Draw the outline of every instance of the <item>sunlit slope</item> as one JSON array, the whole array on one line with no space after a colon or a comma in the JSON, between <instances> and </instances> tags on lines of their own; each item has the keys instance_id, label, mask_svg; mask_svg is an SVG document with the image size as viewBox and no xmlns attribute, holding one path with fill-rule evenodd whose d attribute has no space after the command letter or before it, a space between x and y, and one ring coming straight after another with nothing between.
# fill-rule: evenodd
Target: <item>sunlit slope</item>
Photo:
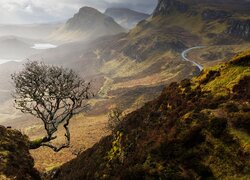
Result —
<instances>
[{"instance_id":1,"label":"sunlit slope","mask_svg":"<svg viewBox=\"0 0 250 180\"><path fill-rule=\"evenodd\" d=\"M75 159L64 165L58 170L57 179L63 178L68 179L76 178L131 179L157 179L161 178L176 179L210 178L229 179L240 178L245 179L249 179L250 155L250 134L249 127L250 107L249 103L250 91L250 73L249 68L250 56L249 52L245 52L227 63L220 66L216 67L217 73L213 73L212 69L204 71L202 75L191 80L185 80L180 83L173 83L164 89L160 97L148 103L140 109L127 115L122 124L121 128L116 129L116 133L112 136L104 138L92 148L84 152ZM216 87L220 81L220 93Z\"/></svg>"}]
</instances>

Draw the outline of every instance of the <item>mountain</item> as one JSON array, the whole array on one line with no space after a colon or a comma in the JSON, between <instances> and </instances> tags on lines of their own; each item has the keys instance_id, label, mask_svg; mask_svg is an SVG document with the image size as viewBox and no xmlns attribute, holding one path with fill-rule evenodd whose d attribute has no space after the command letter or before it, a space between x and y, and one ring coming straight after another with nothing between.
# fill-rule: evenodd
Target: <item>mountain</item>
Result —
<instances>
[{"instance_id":1,"label":"mountain","mask_svg":"<svg viewBox=\"0 0 250 180\"><path fill-rule=\"evenodd\" d=\"M184 80L179 83L174 82L164 89L161 95L154 100L146 104L141 108L131 113L124 117L122 122L116 126L113 134L104 138L98 143L52 173L57 175L52 179L232 179L248 179L250 172L250 151L249 147L250 133L249 125L250 109L249 103L250 93L250 50L237 56L227 63L207 69L198 77L191 80Z\"/></svg>"},{"instance_id":2,"label":"mountain","mask_svg":"<svg viewBox=\"0 0 250 180\"><path fill-rule=\"evenodd\" d=\"M147 19L150 15L148 14L143 13L131 10L132 9L122 8L108 8L105 12L104 14L111 17L122 26L126 28L127 29L131 29L137 25L140 21Z\"/></svg>"},{"instance_id":3,"label":"mountain","mask_svg":"<svg viewBox=\"0 0 250 180\"><path fill-rule=\"evenodd\" d=\"M169 19L168 23L173 25L173 23L177 26L181 26L190 32L196 33L201 36L203 36L204 42L206 38L209 43L216 44L230 43L234 43L239 39L250 40L250 29L249 31L250 23L249 17L250 13L249 10L250 2L245 0L237 1L232 0L228 1L223 0L215 1L202 0L198 2L199 1L189 0L186 1L182 0L159 0L158 5L153 14L154 17L160 16L164 16Z\"/></svg>"},{"instance_id":4,"label":"mountain","mask_svg":"<svg viewBox=\"0 0 250 180\"><path fill-rule=\"evenodd\" d=\"M249 47L248 32L246 27L248 27L247 22L242 26L236 25L233 31L229 31L232 27L230 22L234 21L241 22L245 22L249 17L248 12L244 11L246 1L237 1L238 8L242 7L243 11L237 10L223 13L225 10L219 2L217 7L215 1L201 1L201 5L192 1L168 0L160 1L153 14L152 18L141 21L140 23L127 34L119 34L114 36L102 37L90 43L79 42L68 44L52 50L47 51L40 55L47 63L63 64L63 65L74 69L81 73L84 78L88 78L96 82L99 89L99 95L96 102L93 106L93 113L106 113L110 106L118 102L124 109L133 108L152 99L152 95L160 93L164 85L190 77L199 74L197 67L187 61L183 61L181 54L184 50L201 44L203 48L190 51L188 55L203 66L209 66L230 58L235 54ZM232 8L235 6L235 1L230 2L226 5ZM205 53L200 55L197 59L195 55L201 52ZM229 33L237 30L237 34Z\"/></svg>"},{"instance_id":5,"label":"mountain","mask_svg":"<svg viewBox=\"0 0 250 180\"><path fill-rule=\"evenodd\" d=\"M52 24L33 24L21 25L17 25L13 24L13 25L4 24L0 25L0 36L17 36L25 38L38 39L45 39L54 31L60 27L62 23L56 23Z\"/></svg>"},{"instance_id":6,"label":"mountain","mask_svg":"<svg viewBox=\"0 0 250 180\"><path fill-rule=\"evenodd\" d=\"M153 100L156 96L160 95L165 86L200 74L199 68L191 63L184 60L181 54L190 48L199 46L203 46L202 48L192 49L186 54L189 59L201 65L205 68L218 65L218 63L225 62L232 58L236 54L244 50L249 49L250 43L248 39L243 36L236 36L232 34L228 34L226 30L230 26L229 22L233 19L239 21L247 20L250 17L245 9L245 1L237 1L238 5L237 10L229 12L234 15L223 19L213 19L209 20L203 19L202 12L208 9L219 11L228 9L218 3L218 9L214 1L199 1L199 3L191 3L191 1L184 1L188 4L188 8L185 12L174 9L168 14L158 8L154 12L152 17L141 22L133 29L129 33L99 38L91 43L78 42L65 45L42 54L43 59L48 63L58 64L75 69L78 72L87 80L92 80L96 94L95 99L90 101L91 109L87 114L93 117L106 116L112 107L118 107L127 112L137 109L147 102ZM231 1L225 5L231 8L237 5ZM37 157L40 165L44 163Z\"/></svg>"},{"instance_id":7,"label":"mountain","mask_svg":"<svg viewBox=\"0 0 250 180\"><path fill-rule=\"evenodd\" d=\"M242 31L236 35L228 33L227 29L231 27L229 22L233 21L245 21L249 18L248 11L244 10L246 5L244 1L237 1L237 7L234 1L228 1L227 6L231 8L236 7L236 11L231 11L232 16L227 16L221 19L222 15L216 15L224 9L219 2L217 7L216 1L201 1L200 7L198 7L199 3L191 3L194 1L162 0L159 3L153 14L152 18L144 20L128 33L119 34L112 36L101 37L94 41L90 42L74 42L66 44L54 49L48 50L38 55L30 57L31 60L43 59L47 63L62 65L73 69L80 73L82 77L92 81L98 95L95 101L92 105L92 115L101 114L105 114L114 104L118 104L125 109L133 109L152 99L156 95L160 93L164 86L174 81L178 81L199 74L199 70L191 63L183 60L181 53L188 48L202 45L205 47L189 51L188 56L198 63L206 67L217 64L218 62L225 61L230 58L235 54L250 47L248 37L239 35L247 31ZM71 23L79 17L81 13L77 13L67 24ZM212 10L213 17L209 12L208 18L203 12L207 12L207 9ZM95 12L100 15L99 12L90 8L83 8L80 12L88 9ZM242 26L236 26L235 30L244 28L247 23ZM76 30L79 24L80 23L76 23ZM9 75L3 75L8 79ZM167 6L169 2L171 6Z\"/></svg>"},{"instance_id":8,"label":"mountain","mask_svg":"<svg viewBox=\"0 0 250 180\"><path fill-rule=\"evenodd\" d=\"M168 85L175 81L180 82L184 79L193 77L201 73L206 76L206 72L203 74L192 61L208 68L213 65L217 65L222 62L226 62L235 54L245 49L249 49L250 42L245 35L248 31L240 30L248 26L245 22L249 18L246 1L227 1L225 9L222 6L221 1L201 1L175 1L160 1L158 3L175 2L173 8L165 8L167 4L159 5L154 12L152 18L144 20L128 33L124 33L111 36L102 37L88 43L84 42L74 42L60 46L57 48L48 50L39 55L29 58L34 60L43 59L48 63L66 66L74 69L83 77L88 80L92 80L96 94L95 99L90 100L91 110L87 115L92 115L93 120L100 116L106 117L107 112L113 107L120 107L127 112L137 109L147 102L152 100L160 94L166 85ZM72 155L66 152L62 154L63 160L59 155L46 159L45 150L41 149L39 154L34 153L35 158L44 170L55 163L60 164L71 159ZM237 83L230 80L234 79L238 81L239 76L235 77L236 70L242 72L248 71L240 66L236 69L231 66L227 66L233 68L224 70L225 76L232 79L224 79L220 76L222 81L212 81L206 87L205 92L210 87L221 92L222 83L228 83L229 87ZM94 141L104 134L100 127L100 122L88 121L91 125L87 124L86 130L83 124L82 129L83 133L77 133L75 143L78 147L85 144L82 140L87 141L82 134L86 133L88 137L93 137L88 132L99 131L94 135L99 137L92 141ZM182 158L177 160L182 166L177 169L185 169L178 174L190 173L194 170L195 174L204 167L187 167ZM190 103L186 102L180 108L184 109L190 105L195 110L193 105L200 96L198 91L195 100L187 99ZM238 27L237 22L234 29L236 34L230 33L227 30L231 25L232 20L244 23ZM162 99L167 101L171 94L182 97L180 93L175 89L165 96L161 96ZM135 116L129 120L134 122L130 124L145 127L143 123ZM151 119L153 120L155 113L148 108L145 119ZM166 117L164 110L162 117L165 118L184 115L176 112L172 113ZM232 16L226 16L220 11L235 8L235 11L230 11ZM157 129L153 128L154 131L147 131L152 134L162 131L168 131L168 125L166 129ZM100 157L105 157L106 151L105 149L107 140L104 140L104 148L98 152L103 153ZM213 78L217 77L219 73L215 72L211 72L208 76ZM214 143L215 139L211 138L211 143L219 149L226 150ZM173 97L174 101L173 103L179 105L182 101ZM78 121L72 121L75 127L79 127L80 116ZM1 79L9 79L9 74L2 74ZM137 131L140 137L148 133L142 130L145 134L140 134L140 127ZM225 112L219 110L210 113L220 114ZM182 53L191 61L184 61ZM162 110L170 108L166 105L162 105ZM164 126L164 121L157 124L160 127ZM210 104L213 102L200 99L202 101ZM102 159L93 159L97 162L103 162ZM172 159L171 161L169 171L172 172ZM240 170L246 164L238 163L243 165L237 168ZM202 103L194 105L203 108ZM15 124L16 121L8 121L8 125L12 123ZM143 111L138 111L138 115L143 115ZM143 141L133 144L143 145ZM152 163L152 166L162 168L156 164ZM87 152L91 152L96 152L94 148ZM145 165L151 164L149 156L149 160ZM193 151L197 152L195 148L187 152ZM92 168L97 170L103 166L98 166L98 168ZM89 168L96 165L91 163ZM165 121L171 125L172 121ZM147 149L147 146L143 146L143 150ZM198 46L201 48L189 49ZM245 134L243 133L242 139L244 140ZM228 149L235 150L233 146ZM184 2L187 5L179 5ZM111 148L111 140L108 142ZM152 102L151 106L156 108ZM245 131L236 132L240 134ZM195 92L189 96L194 96ZM220 154L217 150L215 154ZM204 14L201 12L210 12ZM212 100L217 102L216 98ZM244 108L239 111L245 111ZM178 147L180 144L174 144ZM189 53L185 53L187 49ZM17 119L22 122L19 117ZM240 122L239 126L243 126ZM221 139L217 141L221 143ZM217 158L213 161L217 162ZM83 160L89 164L87 160ZM219 169L223 169L219 165ZM183 153L188 157L188 154ZM145 142L149 144L152 142Z\"/></svg>"},{"instance_id":9,"label":"mountain","mask_svg":"<svg viewBox=\"0 0 250 180\"><path fill-rule=\"evenodd\" d=\"M81 8L77 14L76 14L70 19L58 30L54 32L50 37L54 40L66 42L76 41L80 41L82 40L87 41L91 40L96 39L99 37L107 35L112 35L124 32L126 31L112 19L112 18L105 15L93 8L89 7L85 7Z\"/></svg>"}]
</instances>

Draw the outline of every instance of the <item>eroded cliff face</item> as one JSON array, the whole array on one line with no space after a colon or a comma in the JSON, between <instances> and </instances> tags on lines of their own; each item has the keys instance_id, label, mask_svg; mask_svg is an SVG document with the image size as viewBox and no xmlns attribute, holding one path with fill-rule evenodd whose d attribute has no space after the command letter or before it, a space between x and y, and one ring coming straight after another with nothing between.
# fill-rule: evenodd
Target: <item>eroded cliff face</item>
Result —
<instances>
[{"instance_id":1,"label":"eroded cliff face","mask_svg":"<svg viewBox=\"0 0 250 180\"><path fill-rule=\"evenodd\" d=\"M222 10L217 10L207 9L203 11L202 14L202 19L206 21L215 20L221 19L225 19L231 17L232 15L232 13Z\"/></svg>"},{"instance_id":2,"label":"eroded cliff face","mask_svg":"<svg viewBox=\"0 0 250 180\"><path fill-rule=\"evenodd\" d=\"M227 33L233 36L241 38L246 40L250 40L250 19L244 20L233 19L228 21L229 26L226 33Z\"/></svg>"},{"instance_id":3,"label":"eroded cliff face","mask_svg":"<svg viewBox=\"0 0 250 180\"><path fill-rule=\"evenodd\" d=\"M188 9L188 5L180 1L176 0L159 0L159 2L153 14L153 16L162 15L167 15L173 11L175 10L181 12L186 12Z\"/></svg>"},{"instance_id":4,"label":"eroded cliff face","mask_svg":"<svg viewBox=\"0 0 250 180\"><path fill-rule=\"evenodd\" d=\"M202 27L204 28L200 30L206 33L210 33L211 28L205 28L213 26L215 30L218 26L216 37L228 37L227 35L236 39L248 41L250 40L250 23L249 12L245 12L245 6L249 7L250 3L242 0L237 2L233 1L229 1L223 5L223 0L217 2L213 1L202 0L198 1L194 0L159 0L158 6L156 8L153 14L153 17L163 16L170 17L170 16L174 18L179 17L185 18L193 23L192 18L196 18L197 22L201 19ZM199 26L196 27L196 24L192 27L195 31ZM222 31L219 29L226 28ZM179 19L176 20L179 21Z\"/></svg>"}]
</instances>

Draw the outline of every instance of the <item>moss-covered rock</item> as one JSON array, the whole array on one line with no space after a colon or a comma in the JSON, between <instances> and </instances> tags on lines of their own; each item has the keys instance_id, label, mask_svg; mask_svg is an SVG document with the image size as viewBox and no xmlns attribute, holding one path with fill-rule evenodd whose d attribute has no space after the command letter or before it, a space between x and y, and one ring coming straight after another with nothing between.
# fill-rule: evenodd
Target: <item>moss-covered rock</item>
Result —
<instances>
[{"instance_id":1,"label":"moss-covered rock","mask_svg":"<svg viewBox=\"0 0 250 180\"><path fill-rule=\"evenodd\" d=\"M25 136L20 132L16 130L6 129L5 127L1 126L0 127L0 179L5 179L3 178L10 179L21 179L19 180L26 179L30 180L35 179L40 179L38 172L34 169L34 161L29 152L29 149L28 138Z\"/></svg>"}]
</instances>

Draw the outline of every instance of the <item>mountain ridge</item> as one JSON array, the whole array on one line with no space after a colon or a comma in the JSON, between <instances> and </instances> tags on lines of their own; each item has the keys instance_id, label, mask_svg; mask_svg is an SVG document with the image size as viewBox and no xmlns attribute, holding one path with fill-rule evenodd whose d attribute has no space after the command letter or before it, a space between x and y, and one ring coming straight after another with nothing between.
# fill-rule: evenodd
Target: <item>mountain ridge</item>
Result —
<instances>
[{"instance_id":1,"label":"mountain ridge","mask_svg":"<svg viewBox=\"0 0 250 180\"><path fill-rule=\"evenodd\" d=\"M139 12L126 8L109 8L105 11L104 15L105 14L111 17L122 26L128 29L131 29L137 25L140 21L147 19L147 18L151 15L140 12Z\"/></svg>"},{"instance_id":2,"label":"mountain ridge","mask_svg":"<svg viewBox=\"0 0 250 180\"><path fill-rule=\"evenodd\" d=\"M60 29L51 34L51 39L59 41L64 41L68 42L77 41L90 41L98 38L99 37L107 35L113 35L121 33L126 31L123 28L115 22L112 18L105 15L93 8L89 7L82 7L79 11L78 13L77 13L64 24Z\"/></svg>"}]
</instances>

